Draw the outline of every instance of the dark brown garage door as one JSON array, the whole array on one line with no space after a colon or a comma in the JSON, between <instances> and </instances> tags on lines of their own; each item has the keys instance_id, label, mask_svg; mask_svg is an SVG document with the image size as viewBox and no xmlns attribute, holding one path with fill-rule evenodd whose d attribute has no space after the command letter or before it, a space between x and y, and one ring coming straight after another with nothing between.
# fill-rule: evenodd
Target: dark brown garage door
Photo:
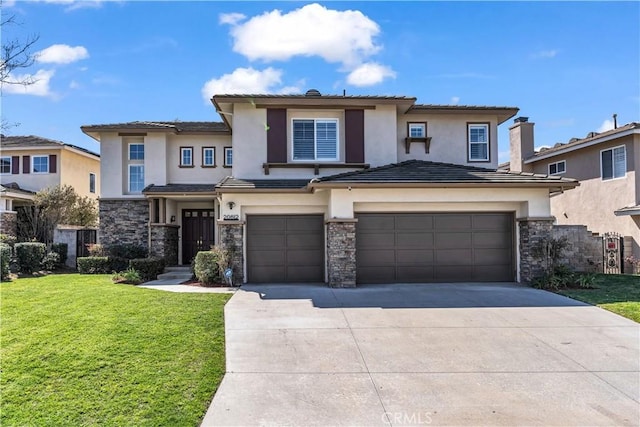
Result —
<instances>
[{"instance_id":1,"label":"dark brown garage door","mask_svg":"<svg viewBox=\"0 0 640 427\"><path fill-rule=\"evenodd\" d=\"M413 214L357 214L356 237L357 283L405 283L428 282L492 281L514 281L513 256L513 213L466 213L436 214L417 213Z\"/></svg>"},{"instance_id":2,"label":"dark brown garage door","mask_svg":"<svg viewBox=\"0 0 640 427\"><path fill-rule=\"evenodd\" d=\"M272 215L253 215L247 217L247 265L248 281L252 283L299 282L324 282L324 221L322 215L292 215L288 216Z\"/></svg>"}]
</instances>

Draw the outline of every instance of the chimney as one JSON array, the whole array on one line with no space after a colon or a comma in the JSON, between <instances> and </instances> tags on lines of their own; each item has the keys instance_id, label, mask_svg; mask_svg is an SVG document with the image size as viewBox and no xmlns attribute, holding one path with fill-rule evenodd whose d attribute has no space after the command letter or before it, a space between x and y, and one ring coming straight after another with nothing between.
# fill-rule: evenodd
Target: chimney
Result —
<instances>
[{"instance_id":1,"label":"chimney","mask_svg":"<svg viewBox=\"0 0 640 427\"><path fill-rule=\"evenodd\" d=\"M509 128L510 150L510 171L517 171L532 172L532 165L524 165L524 161L534 155L534 134L533 130L534 124L528 121L528 117L519 117L514 120L514 124Z\"/></svg>"}]
</instances>

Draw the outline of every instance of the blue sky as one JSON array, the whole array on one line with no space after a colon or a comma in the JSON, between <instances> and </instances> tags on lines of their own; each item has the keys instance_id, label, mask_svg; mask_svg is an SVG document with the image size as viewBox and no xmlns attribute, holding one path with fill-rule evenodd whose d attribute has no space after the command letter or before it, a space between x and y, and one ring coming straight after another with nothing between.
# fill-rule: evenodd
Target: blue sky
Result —
<instances>
[{"instance_id":1,"label":"blue sky","mask_svg":"<svg viewBox=\"0 0 640 427\"><path fill-rule=\"evenodd\" d=\"M535 124L536 146L550 145L611 127L611 115L617 112L619 124L640 120L640 2L212 2L75 1L71 0L3 1L3 16L14 15L21 24L2 28L3 41L36 33L41 37L33 50L39 56L34 66L16 73L36 75L38 83L26 89L4 86L2 92L2 118L18 125L5 130L5 134L43 136L99 151L99 145L80 131L80 125L142 120L221 120L208 100L213 93L302 93L313 87L325 94L399 95L416 96L418 103L515 106ZM508 160L508 122L499 131L500 161Z\"/></svg>"}]
</instances>

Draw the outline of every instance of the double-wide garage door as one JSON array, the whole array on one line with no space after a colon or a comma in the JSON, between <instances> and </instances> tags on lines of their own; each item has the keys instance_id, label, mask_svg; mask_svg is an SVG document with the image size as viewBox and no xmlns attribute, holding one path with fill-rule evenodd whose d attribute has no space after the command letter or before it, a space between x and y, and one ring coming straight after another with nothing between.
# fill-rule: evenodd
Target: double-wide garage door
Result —
<instances>
[{"instance_id":1,"label":"double-wide garage door","mask_svg":"<svg viewBox=\"0 0 640 427\"><path fill-rule=\"evenodd\" d=\"M247 266L248 282L253 283L302 282L324 282L324 220L322 215L249 215L247 219Z\"/></svg>"},{"instance_id":2,"label":"double-wide garage door","mask_svg":"<svg viewBox=\"0 0 640 427\"><path fill-rule=\"evenodd\" d=\"M420 213L404 214L359 214L356 230L357 283L447 282L472 281L514 281L513 241L513 213L462 213L432 214Z\"/></svg>"}]
</instances>

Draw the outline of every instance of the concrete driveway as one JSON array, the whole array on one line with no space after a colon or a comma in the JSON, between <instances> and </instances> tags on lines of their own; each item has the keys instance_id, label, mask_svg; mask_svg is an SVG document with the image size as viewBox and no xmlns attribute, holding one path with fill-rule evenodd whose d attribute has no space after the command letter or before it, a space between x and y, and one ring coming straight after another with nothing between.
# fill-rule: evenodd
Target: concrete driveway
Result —
<instances>
[{"instance_id":1,"label":"concrete driveway","mask_svg":"<svg viewBox=\"0 0 640 427\"><path fill-rule=\"evenodd\" d=\"M225 306L226 326L227 372L202 424L206 426L241 425L551 425L640 425L640 325L604 310L550 293L516 285L492 284L367 285L356 289L332 289L322 286L296 285L243 286Z\"/></svg>"}]
</instances>

